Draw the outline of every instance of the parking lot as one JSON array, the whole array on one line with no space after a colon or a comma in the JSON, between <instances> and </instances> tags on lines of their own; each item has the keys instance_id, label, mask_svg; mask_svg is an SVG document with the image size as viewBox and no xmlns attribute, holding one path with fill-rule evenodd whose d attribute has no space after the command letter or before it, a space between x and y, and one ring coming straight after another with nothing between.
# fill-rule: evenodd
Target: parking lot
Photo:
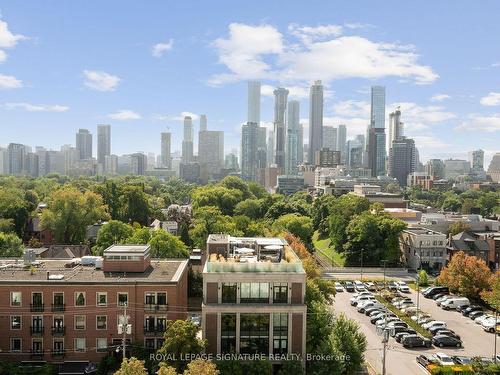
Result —
<instances>
[{"instance_id":1,"label":"parking lot","mask_svg":"<svg viewBox=\"0 0 500 375\"><path fill-rule=\"evenodd\" d=\"M484 331L480 325L474 323L471 319L464 317L456 311L446 311L437 306L434 300L425 298L420 294L420 304L421 310L428 313L435 319L445 321L448 327L461 336L464 348L438 348L432 347L428 349L424 348L406 349L393 338L389 338L386 363L387 374L424 374L428 372L416 363L416 356L424 353L430 355L437 352L442 352L451 355L492 357L494 353L494 335ZM342 313L358 322L367 338L368 344L365 358L378 374L382 372L382 353L383 345L381 341L381 336L377 336L375 325L371 324L368 316L358 313L355 308L351 306L349 301L353 293L344 292L337 293L333 307L335 312ZM417 297L416 291L412 291L406 294L416 303ZM498 344L500 348L500 338Z\"/></svg>"}]
</instances>

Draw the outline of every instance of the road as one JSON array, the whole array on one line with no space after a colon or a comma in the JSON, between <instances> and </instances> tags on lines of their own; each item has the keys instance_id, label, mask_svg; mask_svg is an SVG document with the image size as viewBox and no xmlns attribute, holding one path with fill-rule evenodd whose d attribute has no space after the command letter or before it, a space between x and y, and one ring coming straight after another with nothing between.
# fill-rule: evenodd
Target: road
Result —
<instances>
[{"instance_id":1,"label":"road","mask_svg":"<svg viewBox=\"0 0 500 375\"><path fill-rule=\"evenodd\" d=\"M453 348L426 348L405 349L391 337L389 340L386 361L387 375L414 374L427 374L427 371L417 364L415 359L417 355L424 353L431 354L438 352L443 352L449 355L480 356L493 357L494 335L483 331L481 327L469 319L454 311L445 311L438 307L433 300L428 300L420 296L420 304L423 311L427 312L437 319L446 321L449 327L460 335L464 343L464 348L459 349ZM368 344L365 356L368 363L374 368L377 373L382 373L382 355L383 345L381 341L381 337L376 334L375 326L371 324L368 317L357 312L355 308L351 306L349 300L353 296L350 292L337 293L333 307L335 312L342 313L358 322L367 339ZM416 292L412 291L410 297L416 302Z\"/></svg>"}]
</instances>

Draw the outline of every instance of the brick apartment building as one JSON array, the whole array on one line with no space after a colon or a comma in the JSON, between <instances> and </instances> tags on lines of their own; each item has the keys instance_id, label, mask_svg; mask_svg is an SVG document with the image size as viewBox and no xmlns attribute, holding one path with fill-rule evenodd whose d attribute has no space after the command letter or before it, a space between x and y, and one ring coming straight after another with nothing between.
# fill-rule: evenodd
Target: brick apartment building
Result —
<instances>
[{"instance_id":1,"label":"brick apartment building","mask_svg":"<svg viewBox=\"0 0 500 375\"><path fill-rule=\"evenodd\" d=\"M0 262L0 303L1 307L0 326L3 332L0 336L0 348L3 360L22 361L45 361L55 363L75 361L86 361L97 362L108 352L114 353L117 346L121 345L122 335L118 335L118 325L123 318L124 305L127 305L127 313L132 330L127 336L127 342L142 342L147 348L154 349L162 345L166 320L185 319L187 315L188 260L151 260L148 245L115 245L105 250L101 268L94 265L85 266L73 261L70 268L67 260L43 260L36 262L38 268L25 267L22 261L16 262L8 261Z\"/></svg>"},{"instance_id":2,"label":"brick apartment building","mask_svg":"<svg viewBox=\"0 0 500 375\"><path fill-rule=\"evenodd\" d=\"M210 234L207 240L207 259L203 271L202 331L204 339L208 340L207 353L216 354L256 354L268 356L273 364L279 365L280 361L272 359L271 355L275 356L296 354L304 358L306 350L306 307L305 303L306 277L301 261L285 241L279 238L239 238L221 234Z\"/></svg>"}]
</instances>

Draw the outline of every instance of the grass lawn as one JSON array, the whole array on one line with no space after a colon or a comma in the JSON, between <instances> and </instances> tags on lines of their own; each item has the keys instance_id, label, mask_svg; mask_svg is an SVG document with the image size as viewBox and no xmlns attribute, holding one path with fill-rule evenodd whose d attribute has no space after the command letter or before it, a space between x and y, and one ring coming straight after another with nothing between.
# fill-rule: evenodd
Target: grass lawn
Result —
<instances>
[{"instance_id":1,"label":"grass lawn","mask_svg":"<svg viewBox=\"0 0 500 375\"><path fill-rule=\"evenodd\" d=\"M329 238L325 238L321 239L319 237L319 233L315 231L312 238L314 247L326 256L331 262L332 258L334 262L338 266L344 267L345 260L342 254L337 253L339 252L334 251L332 247L330 247L330 242L331 242Z\"/></svg>"}]
</instances>

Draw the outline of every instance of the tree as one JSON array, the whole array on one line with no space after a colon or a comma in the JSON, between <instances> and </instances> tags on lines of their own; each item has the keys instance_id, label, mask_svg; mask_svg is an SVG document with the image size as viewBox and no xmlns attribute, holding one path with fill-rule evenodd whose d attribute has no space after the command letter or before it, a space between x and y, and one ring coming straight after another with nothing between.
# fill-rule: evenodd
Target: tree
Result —
<instances>
[{"instance_id":1,"label":"tree","mask_svg":"<svg viewBox=\"0 0 500 375\"><path fill-rule=\"evenodd\" d=\"M197 188L193 193L192 197L194 210L195 209L207 206L213 206L218 208L224 215L232 215L237 204L244 199L244 194L240 190L217 184L218 185L208 185Z\"/></svg>"},{"instance_id":2,"label":"tree","mask_svg":"<svg viewBox=\"0 0 500 375\"><path fill-rule=\"evenodd\" d=\"M220 373L216 365L212 362L207 360L201 359L196 359L188 363L187 368L184 372L184 375L219 375Z\"/></svg>"},{"instance_id":3,"label":"tree","mask_svg":"<svg viewBox=\"0 0 500 375\"><path fill-rule=\"evenodd\" d=\"M349 374L353 374L360 368L364 361L364 353L368 344L365 336L361 331L359 325L353 320L347 318L344 314L336 315L333 325L333 329L330 335L330 340L336 352L341 354L345 358L349 358L349 360L342 363L344 369L344 373Z\"/></svg>"},{"instance_id":4,"label":"tree","mask_svg":"<svg viewBox=\"0 0 500 375\"><path fill-rule=\"evenodd\" d=\"M390 182L386 187L386 192L391 193L397 193L401 192L401 189L398 183L394 182Z\"/></svg>"},{"instance_id":5,"label":"tree","mask_svg":"<svg viewBox=\"0 0 500 375\"><path fill-rule=\"evenodd\" d=\"M449 225L448 230L448 234L450 234L453 236L460 233L469 231L471 229L470 225L469 225L463 221L458 221Z\"/></svg>"},{"instance_id":6,"label":"tree","mask_svg":"<svg viewBox=\"0 0 500 375\"><path fill-rule=\"evenodd\" d=\"M451 192L447 192L446 194L445 192L445 198L443 202L442 208L444 211L448 211L457 212L460 210L461 206L461 202L459 198L455 193Z\"/></svg>"},{"instance_id":7,"label":"tree","mask_svg":"<svg viewBox=\"0 0 500 375\"><path fill-rule=\"evenodd\" d=\"M500 310L500 270L497 270L496 274L492 275L490 283L491 283L491 289L482 292L481 296L485 302L486 302L492 307Z\"/></svg>"},{"instance_id":8,"label":"tree","mask_svg":"<svg viewBox=\"0 0 500 375\"><path fill-rule=\"evenodd\" d=\"M448 286L451 292L458 293L472 299L477 299L482 292L490 289L491 285L491 280L492 274L485 262L481 259L474 256L468 256L464 251L460 251L452 256L451 260L445 268L441 272L437 282L443 285Z\"/></svg>"},{"instance_id":9,"label":"tree","mask_svg":"<svg viewBox=\"0 0 500 375\"><path fill-rule=\"evenodd\" d=\"M500 193L496 192L487 192L479 198L477 202L477 206L481 207L481 214L485 216L489 216L493 214L496 207L497 209L500 205Z\"/></svg>"},{"instance_id":10,"label":"tree","mask_svg":"<svg viewBox=\"0 0 500 375\"><path fill-rule=\"evenodd\" d=\"M0 188L0 218L8 220L8 222L13 224L14 229L18 236L22 237L31 209L30 203L26 201L24 192L20 189L14 188Z\"/></svg>"},{"instance_id":11,"label":"tree","mask_svg":"<svg viewBox=\"0 0 500 375\"><path fill-rule=\"evenodd\" d=\"M429 282L428 279L428 275L426 271L426 270L423 269L419 271L418 275L419 285L422 286L428 286Z\"/></svg>"},{"instance_id":12,"label":"tree","mask_svg":"<svg viewBox=\"0 0 500 375\"><path fill-rule=\"evenodd\" d=\"M305 243L310 243L313 232L312 220L308 217L295 214L288 214L279 218L275 221L273 225L273 229L278 232L287 231L294 235L298 237Z\"/></svg>"},{"instance_id":13,"label":"tree","mask_svg":"<svg viewBox=\"0 0 500 375\"><path fill-rule=\"evenodd\" d=\"M235 206L234 213L236 215L244 215L252 219L258 219L263 217L263 212L262 201L255 199L247 199L240 202Z\"/></svg>"},{"instance_id":14,"label":"tree","mask_svg":"<svg viewBox=\"0 0 500 375\"><path fill-rule=\"evenodd\" d=\"M162 363L161 362L160 367L156 373L158 375L177 375L176 369L175 368L164 363Z\"/></svg>"},{"instance_id":15,"label":"tree","mask_svg":"<svg viewBox=\"0 0 500 375\"><path fill-rule=\"evenodd\" d=\"M81 192L72 187L66 186L51 193L48 198L48 208L44 209L41 218L41 228L53 231L55 239L58 243L69 244L77 244L81 243L85 240L86 228L89 225L94 223L99 220L107 220L109 217L106 211L106 207L103 203L101 196L91 191Z\"/></svg>"},{"instance_id":16,"label":"tree","mask_svg":"<svg viewBox=\"0 0 500 375\"><path fill-rule=\"evenodd\" d=\"M148 199L144 191L144 187L136 186L127 186L123 189L123 193L120 198L120 205L122 209L121 218L122 221L131 223L136 222L144 226L149 224L150 205L149 204Z\"/></svg>"},{"instance_id":17,"label":"tree","mask_svg":"<svg viewBox=\"0 0 500 375\"><path fill-rule=\"evenodd\" d=\"M208 235L212 233L225 233L237 236L243 235L243 233L235 224L231 217L223 214L217 207L211 206L204 206L206 207L201 207L196 210L192 228L189 233L194 245L204 250Z\"/></svg>"},{"instance_id":18,"label":"tree","mask_svg":"<svg viewBox=\"0 0 500 375\"><path fill-rule=\"evenodd\" d=\"M110 246L114 244L122 243L133 235L134 230L133 230L132 226L117 220L111 220L102 226L99 230L97 234L96 244L93 249L95 254L102 255L103 251Z\"/></svg>"},{"instance_id":19,"label":"tree","mask_svg":"<svg viewBox=\"0 0 500 375\"><path fill-rule=\"evenodd\" d=\"M278 372L277 375L287 375L291 374L298 375L303 375L304 373L303 367L301 362L299 361L291 360L287 360L282 363L282 366Z\"/></svg>"},{"instance_id":20,"label":"tree","mask_svg":"<svg viewBox=\"0 0 500 375\"><path fill-rule=\"evenodd\" d=\"M115 372L115 375L148 375L146 368L144 366L144 361L138 360L137 358L133 357L129 359L125 358L124 359L119 370Z\"/></svg>"},{"instance_id":21,"label":"tree","mask_svg":"<svg viewBox=\"0 0 500 375\"><path fill-rule=\"evenodd\" d=\"M316 262L301 240L297 237L290 233L285 233L285 239L288 243L297 256L301 259L302 265L306 273L307 279L314 279L320 276L320 271L318 267Z\"/></svg>"},{"instance_id":22,"label":"tree","mask_svg":"<svg viewBox=\"0 0 500 375\"><path fill-rule=\"evenodd\" d=\"M136 225L134 225L133 233L131 237L127 238L124 242L124 243L131 244L148 244L151 239L151 232L149 228L144 227L140 227L140 225L136 223Z\"/></svg>"},{"instance_id":23,"label":"tree","mask_svg":"<svg viewBox=\"0 0 500 375\"><path fill-rule=\"evenodd\" d=\"M180 360L181 355L192 354L190 355L200 354L204 349L207 343L197 337L198 327L191 322L186 320L177 320L173 321L169 320L164 335L164 342L162 347L157 351L162 354L167 354L176 359L168 363L174 366L179 371L183 371L185 367L185 363Z\"/></svg>"},{"instance_id":24,"label":"tree","mask_svg":"<svg viewBox=\"0 0 500 375\"><path fill-rule=\"evenodd\" d=\"M99 184L94 186L94 191L102 196L104 204L106 204L111 218L117 220L120 218L120 213L122 209L122 203L123 203L120 199L122 192L120 188L115 181L110 180L105 182L104 184Z\"/></svg>"},{"instance_id":25,"label":"tree","mask_svg":"<svg viewBox=\"0 0 500 375\"><path fill-rule=\"evenodd\" d=\"M20 238L16 234L12 233L0 233L0 257L22 257L23 253L23 244Z\"/></svg>"},{"instance_id":26,"label":"tree","mask_svg":"<svg viewBox=\"0 0 500 375\"><path fill-rule=\"evenodd\" d=\"M329 233L329 220L331 205L336 198L331 195L322 195L314 200L312 207L312 215L313 225L314 229L318 231L321 237L326 237Z\"/></svg>"},{"instance_id":27,"label":"tree","mask_svg":"<svg viewBox=\"0 0 500 375\"><path fill-rule=\"evenodd\" d=\"M189 252L185 244L177 237L161 229L153 231L149 244L151 247L151 252L153 257L158 258L189 258Z\"/></svg>"}]
</instances>

